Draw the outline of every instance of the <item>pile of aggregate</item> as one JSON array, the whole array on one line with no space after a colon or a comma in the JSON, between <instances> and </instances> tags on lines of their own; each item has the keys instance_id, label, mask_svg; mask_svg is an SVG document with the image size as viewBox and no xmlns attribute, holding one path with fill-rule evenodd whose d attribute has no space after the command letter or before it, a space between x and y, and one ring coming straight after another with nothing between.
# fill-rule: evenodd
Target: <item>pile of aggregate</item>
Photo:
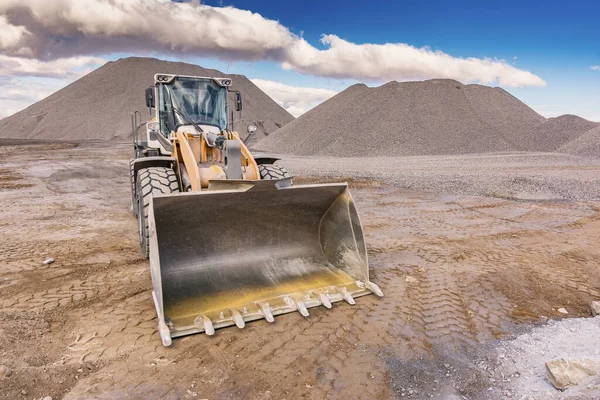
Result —
<instances>
[{"instance_id":1,"label":"pile of aggregate","mask_svg":"<svg viewBox=\"0 0 600 400\"><path fill-rule=\"evenodd\" d=\"M382 86L370 88L363 84L353 85L260 141L255 147L259 150L284 154L347 157L442 155L497 153L521 151L556 151L566 143L599 124L569 115L547 119L501 88L472 84L466 85L450 79L434 79L420 82L390 82Z\"/></svg>"},{"instance_id":2,"label":"pile of aggregate","mask_svg":"<svg viewBox=\"0 0 600 400\"><path fill-rule=\"evenodd\" d=\"M118 141L131 140L131 111L140 110L143 122L151 118L145 105L144 90L153 84L155 73L164 73L211 77L230 77L232 81L232 90L240 90L243 98L243 109L241 113L234 111L234 129L245 135L249 124L256 124L258 129L249 142L249 145L290 122L295 118L279 105L243 75L227 75L219 71L181 62L171 62L150 58L131 57L109 62L44 99L13 115L0 120L0 139L27 139L47 141L59 141L111 140ZM233 94L230 94L230 105L233 105Z\"/></svg>"}]
</instances>

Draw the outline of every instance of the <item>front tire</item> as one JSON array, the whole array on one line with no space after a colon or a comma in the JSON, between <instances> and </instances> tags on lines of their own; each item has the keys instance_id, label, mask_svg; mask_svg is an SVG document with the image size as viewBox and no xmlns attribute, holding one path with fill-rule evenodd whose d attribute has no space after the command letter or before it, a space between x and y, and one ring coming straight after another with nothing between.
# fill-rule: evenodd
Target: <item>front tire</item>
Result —
<instances>
[{"instance_id":1,"label":"front tire","mask_svg":"<svg viewBox=\"0 0 600 400\"><path fill-rule=\"evenodd\" d=\"M262 164L258 166L261 179L264 180L276 180L285 178L289 178L292 176L288 172L283 166L272 164Z\"/></svg>"},{"instance_id":2,"label":"front tire","mask_svg":"<svg viewBox=\"0 0 600 400\"><path fill-rule=\"evenodd\" d=\"M155 193L166 194L175 193L180 191L177 177L173 169L162 167L152 167L139 170L137 175L136 184L136 195L139 239L141 252L147 259L149 256L149 232L148 217L150 200Z\"/></svg>"}]
</instances>

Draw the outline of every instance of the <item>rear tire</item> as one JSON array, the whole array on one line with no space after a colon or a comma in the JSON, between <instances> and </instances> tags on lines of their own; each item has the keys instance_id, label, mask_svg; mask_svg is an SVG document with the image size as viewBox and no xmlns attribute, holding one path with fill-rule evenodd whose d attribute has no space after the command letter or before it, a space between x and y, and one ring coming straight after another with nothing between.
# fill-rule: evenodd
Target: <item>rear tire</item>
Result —
<instances>
[{"instance_id":1,"label":"rear tire","mask_svg":"<svg viewBox=\"0 0 600 400\"><path fill-rule=\"evenodd\" d=\"M274 180L286 178L292 177L285 168L279 165L271 164L262 164L258 166L260 174L261 180Z\"/></svg>"},{"instance_id":2,"label":"rear tire","mask_svg":"<svg viewBox=\"0 0 600 400\"><path fill-rule=\"evenodd\" d=\"M139 170L137 175L136 184L136 197L140 248L143 255L147 258L149 257L149 233L148 216L150 200L155 193L168 194L180 191L176 174L171 168L159 167L152 167Z\"/></svg>"}]
</instances>

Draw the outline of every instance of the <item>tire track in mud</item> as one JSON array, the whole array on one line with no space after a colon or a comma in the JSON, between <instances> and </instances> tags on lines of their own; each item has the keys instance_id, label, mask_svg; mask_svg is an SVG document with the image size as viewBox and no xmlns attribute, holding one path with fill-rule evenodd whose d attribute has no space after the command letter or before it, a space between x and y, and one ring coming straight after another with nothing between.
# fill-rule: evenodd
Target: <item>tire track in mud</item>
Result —
<instances>
[{"instance_id":1,"label":"tire track in mud","mask_svg":"<svg viewBox=\"0 0 600 400\"><path fill-rule=\"evenodd\" d=\"M45 277L42 290L29 291L19 287L15 287L16 294L0 298L0 311L7 312L32 311L37 312L54 310L61 307L91 299L100 296L112 295L119 291L123 291L129 285L138 285L147 275L146 269L139 266L135 269L129 266L105 265L98 266L88 265L89 269L99 269L103 272L92 273L90 274L85 271L79 271L75 268L45 268L38 272L30 272L31 276L26 276L21 279L26 282L19 285L27 287L36 282L41 271ZM87 275L87 277L67 279L72 275Z\"/></svg>"},{"instance_id":2,"label":"tire track in mud","mask_svg":"<svg viewBox=\"0 0 600 400\"><path fill-rule=\"evenodd\" d=\"M455 289L456 285L451 277L437 271L428 271L417 297L421 308L421 313L425 327L425 333L429 341L435 346L453 345L464 344L468 346L474 344L477 333L471 314L459 293Z\"/></svg>"},{"instance_id":3,"label":"tire track in mud","mask_svg":"<svg viewBox=\"0 0 600 400\"><path fill-rule=\"evenodd\" d=\"M80 322L79 327L74 330L70 336L72 340L67 346L67 358L69 363L95 362L99 361L106 362L145 346L158 339L156 317L149 290L146 289L138 293L128 294L126 298L118 301L111 301L112 305L98 309L84 309L77 313L77 317ZM160 340L156 344L160 344Z\"/></svg>"},{"instance_id":4,"label":"tire track in mud","mask_svg":"<svg viewBox=\"0 0 600 400\"><path fill-rule=\"evenodd\" d=\"M390 355L405 359L434 355L446 351L467 351L480 343L502 336L513 328L511 313L515 304L497 290L498 274L507 268L521 268L529 262L533 271L540 258L551 258L552 246L544 246L542 238L525 251L517 245L523 234L497 233L469 241L458 239L447 241L416 235L408 242L391 237L369 248L373 277L387 296L379 300L371 296L358 299L356 305L335 304L332 310L310 309L311 317L307 319L294 314L278 317L275 324L258 321L239 331L234 328L220 331L213 338L197 335L175 340L174 348L163 349L155 332L153 310L146 303L147 317L143 325L148 331L131 344L102 351L96 350L86 357L113 362L103 369L107 375L99 385L82 382L70 394L95 393L102 399L131 390L144 397L189 398L200 396L263 398L283 397L298 398L356 397L383 398L391 397L388 387L390 373L384 359ZM457 227L452 224L439 224L434 220L425 220L427 225L418 227L414 218L411 229L425 230L432 226L445 232L471 232L484 229L487 225ZM120 337L135 336L135 324L129 328L125 323L125 328L111 333L108 342L122 343ZM399 221L386 224L378 222L368 229L385 230ZM100 322L116 313L114 309L107 310ZM577 278L575 272L564 277L570 282ZM554 267L550 265L548 275L539 279L550 279ZM163 389L174 382L178 384L169 391ZM134 302L123 307L141 308ZM406 282L406 276L414 277L416 281ZM123 321L132 318L124 312ZM94 337L91 342L99 342L102 338ZM415 264L404 263L411 259Z\"/></svg>"},{"instance_id":5,"label":"tire track in mud","mask_svg":"<svg viewBox=\"0 0 600 400\"><path fill-rule=\"evenodd\" d=\"M18 272L32 270L42 266L42 261L50 254L60 254L62 249L62 244L58 242L50 242L43 245L31 241L27 242L23 241L13 242L9 241L5 241L0 244L0 274L13 274Z\"/></svg>"},{"instance_id":6,"label":"tire track in mud","mask_svg":"<svg viewBox=\"0 0 600 400\"><path fill-rule=\"evenodd\" d=\"M106 370L116 374L118 370L128 370L130 375L126 382L113 379L111 384L93 385L87 390L83 382L70 394L87 395L101 393L108 397L126 390L129 379L140 383L136 388L136 394L144 397L151 396L152 378L165 382L176 378L211 386L211 393L219 397L236 397L260 398L267 392L277 397L286 396L293 397L324 398L328 395L354 397L358 389L363 395L379 397L387 390L381 379L385 376L385 364L381 360L376 367L360 342L369 336L369 332L352 321L357 313L369 314L369 307L360 307L366 298L360 298L355 306L335 304L333 310L321 310L311 309L311 315L308 319L294 314L278 317L274 325L261 321L250 324L241 332L233 328L220 331L213 337L197 335L175 341L175 348L161 349L164 354L175 353L176 370L170 366L154 378L149 377L145 368L139 376L129 366L142 364L148 367L148 360L153 358L157 347L148 353L147 347L133 351L122 361L116 361ZM356 382L336 382L336 377L346 372L356 374L356 368L365 369L364 378ZM343 315L346 322L332 331L331 313ZM159 338L154 336L154 343L161 346ZM292 381L300 382L290 387ZM202 355L200 359L193 355Z\"/></svg>"},{"instance_id":7,"label":"tire track in mud","mask_svg":"<svg viewBox=\"0 0 600 400\"><path fill-rule=\"evenodd\" d=\"M81 365L94 365L96 369L72 384L65 398L209 398L222 397L267 399L280 398L392 398L395 394L388 360L438 360L444 352L462 353L514 330L515 304L525 307L546 298L546 292L534 290L537 281L547 282L554 291L580 293L577 298L568 298L580 304L597 295L600 285L589 275L599 259L593 243L598 240L598 229L587 205L567 204L551 205L469 197L436 198L422 194L405 195L395 189L352 191L367 212L362 215L369 251L372 280L380 285L386 297L365 296L356 300L356 306L336 302L331 310L312 308L308 319L294 313L276 317L274 325L263 321L250 322L242 331L234 327L217 331L216 336L194 335L174 340L172 348L163 347L158 336L147 262L138 255L133 217L110 209L110 201L91 191L79 190L78 199L64 209L49 207L55 213L43 220L43 210L22 222L27 230L61 235L32 238L22 242L10 235L9 225L0 226L0 277L8 276L16 282L9 286L0 282L0 289L11 296L0 296L0 311L15 315L26 313L49 320L44 334L35 340L53 342L54 349L42 368L56 368L55 363L74 372ZM24 212L40 205L48 190L44 187L19 207ZM102 205L96 214L82 210L76 219L72 214L79 201ZM514 284L527 298L501 285L506 276L526 277ZM42 248L58 262L41 268ZM128 189L126 165L120 189ZM73 199L51 194L51 202ZM122 190L124 207L130 203L127 191ZM4 206L0 214L16 212ZM102 245L95 242L97 238L110 240ZM564 240L576 240L574 245L564 244Z\"/></svg>"},{"instance_id":8,"label":"tire track in mud","mask_svg":"<svg viewBox=\"0 0 600 400\"><path fill-rule=\"evenodd\" d=\"M478 331L473 319L473 313L465 302L461 290L454 275L457 268L447 251L431 246L423 246L417 249L416 253L423 261L418 270L414 272L416 282L410 284L408 300L412 303L413 324L420 325L421 336L426 349L431 352L433 347L446 347L462 345L471 346L477 342Z\"/></svg>"}]
</instances>

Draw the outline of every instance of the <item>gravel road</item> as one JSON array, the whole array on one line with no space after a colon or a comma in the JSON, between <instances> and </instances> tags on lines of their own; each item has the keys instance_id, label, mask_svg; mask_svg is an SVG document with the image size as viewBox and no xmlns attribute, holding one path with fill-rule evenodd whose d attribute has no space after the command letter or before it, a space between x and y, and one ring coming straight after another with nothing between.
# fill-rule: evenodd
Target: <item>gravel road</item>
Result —
<instances>
[{"instance_id":1,"label":"gravel road","mask_svg":"<svg viewBox=\"0 0 600 400\"><path fill-rule=\"evenodd\" d=\"M600 159L584 158L556 153L505 153L501 154L388 157L366 158L340 158L284 156L282 162L293 175L302 176L320 177L326 180L363 180L380 182L400 188L449 195L477 195L519 200L566 200L583 201L600 199Z\"/></svg>"}]
</instances>

